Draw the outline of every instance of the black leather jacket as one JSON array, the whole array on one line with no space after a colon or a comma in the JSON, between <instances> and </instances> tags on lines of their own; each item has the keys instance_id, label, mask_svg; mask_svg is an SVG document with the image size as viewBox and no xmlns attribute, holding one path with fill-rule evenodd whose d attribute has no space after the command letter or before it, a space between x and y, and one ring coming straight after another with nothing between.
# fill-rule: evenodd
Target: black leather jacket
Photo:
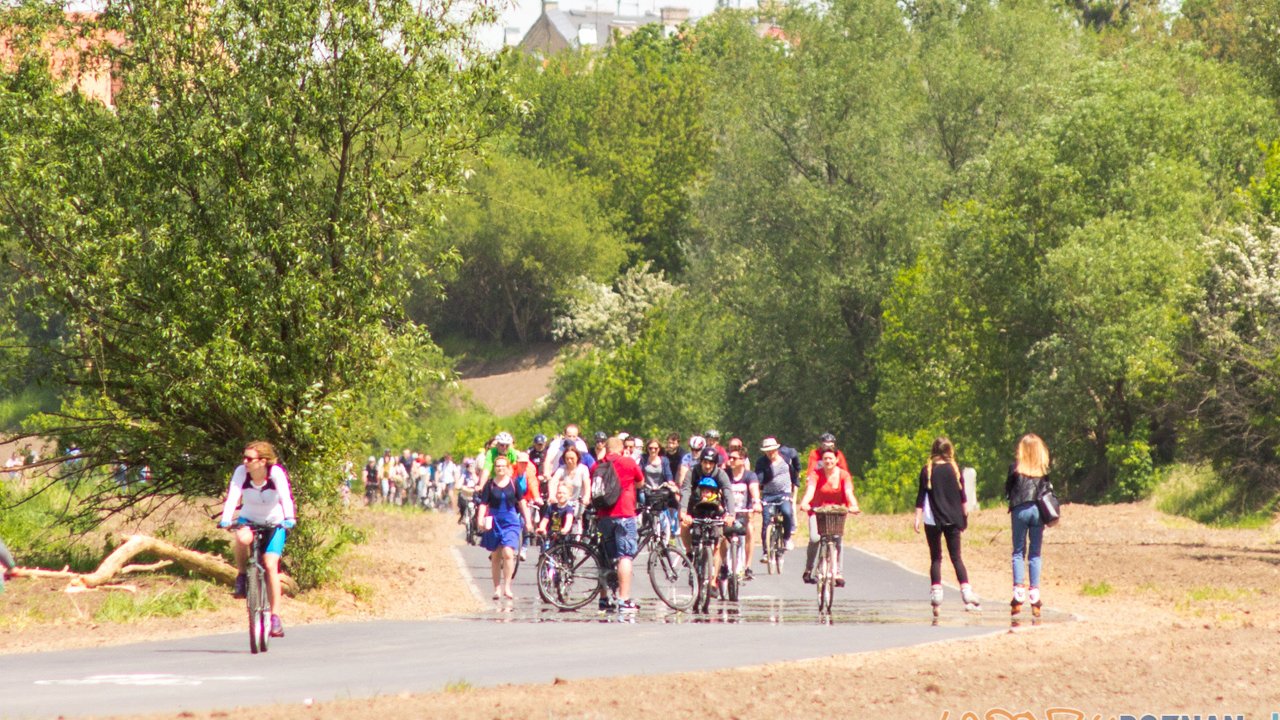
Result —
<instances>
[{"instance_id":1,"label":"black leather jacket","mask_svg":"<svg viewBox=\"0 0 1280 720\"><path fill-rule=\"evenodd\" d=\"M1034 502L1038 499L1040 487L1043 478L1032 477L1021 474L1011 467L1005 484L1005 495L1008 501L1008 508L1011 510L1023 504Z\"/></svg>"}]
</instances>

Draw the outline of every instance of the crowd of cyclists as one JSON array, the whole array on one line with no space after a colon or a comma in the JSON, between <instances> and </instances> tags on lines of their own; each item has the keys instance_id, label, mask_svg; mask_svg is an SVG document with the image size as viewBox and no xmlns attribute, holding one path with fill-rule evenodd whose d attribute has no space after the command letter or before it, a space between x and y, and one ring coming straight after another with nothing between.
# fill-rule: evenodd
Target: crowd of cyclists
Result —
<instances>
[{"instance_id":1,"label":"crowd of cyclists","mask_svg":"<svg viewBox=\"0 0 1280 720\"><path fill-rule=\"evenodd\" d=\"M458 523L468 525L468 538L491 551L495 598L511 597L510 574L517 559L525 559L529 548L550 537L575 537L598 532L618 570L618 608L636 607L630 595L630 562L636 555L637 516L651 511L665 538L680 538L686 550L691 544L690 529L695 519L711 517L723 519L724 536L742 535L748 560L759 550L761 563L767 563L766 531L779 514L782 552L792 549L797 507L804 512L832 504L859 512L847 461L830 433L823 434L805 462L797 450L769 436L751 448L739 438L724 440L714 428L684 440L678 432L647 439L626 433L583 435L577 425L569 424L553 439L538 433L523 450L509 432L498 432L477 455L456 460L449 454L437 460L405 448L398 456L387 450L379 457L369 457L363 470L366 504L387 503L456 508ZM621 481L621 497L604 508L592 498L592 476L600 463L608 463ZM814 531L802 579L810 583L817 535ZM714 571L723 579L725 545L722 541ZM749 582L755 573L749 562L741 570L742 579Z\"/></svg>"}]
</instances>

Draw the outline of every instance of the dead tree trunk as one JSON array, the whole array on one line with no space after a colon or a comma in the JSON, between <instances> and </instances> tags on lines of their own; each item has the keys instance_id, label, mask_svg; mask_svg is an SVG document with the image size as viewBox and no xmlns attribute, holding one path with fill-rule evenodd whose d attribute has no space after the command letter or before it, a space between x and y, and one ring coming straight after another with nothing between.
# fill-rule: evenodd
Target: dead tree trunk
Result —
<instances>
[{"instance_id":1,"label":"dead tree trunk","mask_svg":"<svg viewBox=\"0 0 1280 720\"><path fill-rule=\"evenodd\" d=\"M133 572L157 569L174 562L191 571L228 586L233 585L237 574L235 567L215 556L188 549L145 535L128 535L125 542L104 559L97 569L90 573L75 573L67 570L57 571L19 568L14 573L19 576L42 577L68 577L70 586L89 588L96 588L107 584L116 576ZM162 562L147 566L129 565L130 560L143 552L162 558ZM290 596L297 593L297 584L291 577L281 574L281 589Z\"/></svg>"}]
</instances>

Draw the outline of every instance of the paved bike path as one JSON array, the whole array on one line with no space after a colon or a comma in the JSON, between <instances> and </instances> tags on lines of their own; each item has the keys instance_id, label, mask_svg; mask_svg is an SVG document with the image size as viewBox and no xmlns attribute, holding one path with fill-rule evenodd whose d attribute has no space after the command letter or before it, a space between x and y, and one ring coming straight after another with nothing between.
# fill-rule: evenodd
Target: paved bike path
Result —
<instances>
[{"instance_id":1,"label":"paved bike path","mask_svg":"<svg viewBox=\"0 0 1280 720\"><path fill-rule=\"evenodd\" d=\"M460 618L426 622L380 622L295 626L264 655L250 656L244 629L217 635L105 648L0 656L0 719L70 717L217 709L437 691L455 682L478 686L718 669L883 649L1008 631L1008 615L1000 608L979 616L963 613L955 597L939 625L931 625L928 604L917 599L927 591L926 580L886 561L854 552L847 553L845 571L850 586L837 591L837 609L829 624L818 621L814 589L799 582L803 553L794 551L782 576L761 575L743 587L743 603L716 603L707 616L668 613L651 600L635 617L599 613L593 608L573 613L549 613L541 609L531 584L533 563L521 567L516 600L495 602L488 611ZM469 570L488 588L486 555L479 548L464 548L461 554ZM646 597L648 582L641 580L639 594Z\"/></svg>"}]
</instances>

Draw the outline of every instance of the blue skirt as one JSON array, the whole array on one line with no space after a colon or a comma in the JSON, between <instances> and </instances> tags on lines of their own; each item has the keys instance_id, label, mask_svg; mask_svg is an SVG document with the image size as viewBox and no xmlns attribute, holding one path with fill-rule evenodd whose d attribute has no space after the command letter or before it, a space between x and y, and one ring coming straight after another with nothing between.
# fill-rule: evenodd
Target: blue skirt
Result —
<instances>
[{"instance_id":1,"label":"blue skirt","mask_svg":"<svg viewBox=\"0 0 1280 720\"><path fill-rule=\"evenodd\" d=\"M518 550L521 545L522 535L522 520L518 512L511 511L494 513L493 518L493 527L484 533L481 540L481 545L488 551L492 552L503 546Z\"/></svg>"}]
</instances>

